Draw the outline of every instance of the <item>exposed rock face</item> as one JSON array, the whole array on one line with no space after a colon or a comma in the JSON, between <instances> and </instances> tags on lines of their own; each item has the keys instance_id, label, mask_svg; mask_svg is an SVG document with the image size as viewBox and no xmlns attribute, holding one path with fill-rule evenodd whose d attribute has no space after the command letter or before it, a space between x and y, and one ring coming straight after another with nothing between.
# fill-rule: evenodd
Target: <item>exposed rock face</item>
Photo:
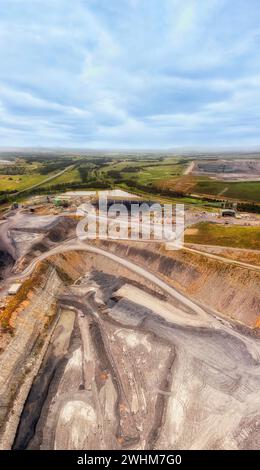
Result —
<instances>
[{"instance_id":1,"label":"exposed rock face","mask_svg":"<svg viewBox=\"0 0 260 470\"><path fill-rule=\"evenodd\" d=\"M67 217L63 217L61 216L56 220L56 224L53 224L53 225L48 232L47 237L53 242L59 242L63 241L69 237L70 235L75 233L75 229L77 222L75 219Z\"/></svg>"},{"instance_id":2,"label":"exposed rock face","mask_svg":"<svg viewBox=\"0 0 260 470\"><path fill-rule=\"evenodd\" d=\"M7 296L7 304L1 310L0 350L0 448L5 449L178 449L258 449L260 440L259 417L260 360L259 319L260 305L260 272L183 250L167 252L161 244L115 241L97 241L90 246L77 241L61 242L75 236L76 218L32 215L21 212L1 225L0 243L2 267L5 277L15 261L13 272L23 285L14 297ZM8 278L1 285L7 292ZM229 252L228 257L237 256Z\"/></svg>"},{"instance_id":3,"label":"exposed rock face","mask_svg":"<svg viewBox=\"0 0 260 470\"><path fill-rule=\"evenodd\" d=\"M139 244L129 246L123 242L117 243L106 241L99 244L105 247L123 257L125 256L150 270L160 274L165 278L167 278L167 282L197 301L214 310L225 317L237 320L243 324L252 327L256 326L260 313L260 273L252 270L210 259L198 254L182 251L166 251L158 244L157 246L148 244L145 249Z\"/></svg>"},{"instance_id":4,"label":"exposed rock face","mask_svg":"<svg viewBox=\"0 0 260 470\"><path fill-rule=\"evenodd\" d=\"M0 251L0 280L5 278L10 272L14 264L14 261L11 255L8 253L4 251Z\"/></svg>"},{"instance_id":5,"label":"exposed rock face","mask_svg":"<svg viewBox=\"0 0 260 470\"><path fill-rule=\"evenodd\" d=\"M44 277L39 276L39 284L33 286L28 292L27 296L13 312L10 322L13 334L8 343L0 355L0 444L1 448L9 448L13 441L21 412L33 379L40 365L38 360L44 350L49 331L50 326L56 315L56 300L61 282L56 272L51 266L44 270ZM21 295L19 291L17 296Z\"/></svg>"},{"instance_id":6,"label":"exposed rock face","mask_svg":"<svg viewBox=\"0 0 260 470\"><path fill-rule=\"evenodd\" d=\"M230 449L259 448L260 436L259 422L260 350L259 339L235 330L226 322L220 321L205 310L202 316L123 266L101 255L73 251L53 256L48 260L49 277L46 284L39 285L37 296L33 296L20 317L29 324L25 336L19 328L19 321L8 351L0 356L0 366L6 363L8 378L1 397L13 383L14 371L18 380L18 388L27 383L26 393L15 395L15 419L12 418L12 402L5 409L5 427L2 419L2 447L8 448L13 443L14 449L163 449ZM169 254L162 252L151 252L147 246L143 259L137 246L127 251L127 256L140 264L149 262L151 271L156 267L162 276L178 276L178 287L182 281L186 292L190 283L196 286L202 276L200 260L193 260L191 269L181 253L171 253L169 265L166 261ZM26 364L30 363L32 374L25 377L17 368L16 351L19 342L19 355ZM28 347L34 337L42 338L41 345ZM55 319L50 325L44 321L51 309ZM126 257L126 245L117 248L117 252ZM232 277L230 271L222 270L226 280ZM206 272L211 275L215 271L211 265Z\"/></svg>"}]
</instances>

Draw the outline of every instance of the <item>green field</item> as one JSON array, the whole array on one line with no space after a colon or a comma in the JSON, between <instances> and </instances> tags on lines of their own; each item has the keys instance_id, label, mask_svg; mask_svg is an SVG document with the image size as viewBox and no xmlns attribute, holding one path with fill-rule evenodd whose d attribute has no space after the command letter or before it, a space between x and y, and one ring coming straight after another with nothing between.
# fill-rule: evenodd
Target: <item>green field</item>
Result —
<instances>
[{"instance_id":1,"label":"green field","mask_svg":"<svg viewBox=\"0 0 260 470\"><path fill-rule=\"evenodd\" d=\"M30 174L16 175L11 176L7 175L0 175L0 191L17 190L17 191L22 190L34 185L35 184L39 183L47 178L46 175L42 175L38 173L28 173Z\"/></svg>"},{"instance_id":2,"label":"green field","mask_svg":"<svg viewBox=\"0 0 260 470\"><path fill-rule=\"evenodd\" d=\"M20 191L28 189L54 176L65 169L67 167L73 162L65 160L60 161L46 162L41 161L37 162L33 161L20 160L13 165L9 166L4 166L0 165L0 191ZM49 185L61 183L69 183L71 180L76 181L80 181L80 178L76 170L69 170L63 174L47 183Z\"/></svg>"},{"instance_id":3,"label":"green field","mask_svg":"<svg viewBox=\"0 0 260 470\"><path fill-rule=\"evenodd\" d=\"M197 182L192 189L192 193L197 194L204 194L216 196L220 197L227 197L239 200L245 200L259 202L260 200L260 182L225 182L215 181L208 179L204 179Z\"/></svg>"},{"instance_id":4,"label":"green field","mask_svg":"<svg viewBox=\"0 0 260 470\"><path fill-rule=\"evenodd\" d=\"M232 225L223 225L205 222L192 226L192 230L197 230L197 232L193 234L185 234L185 242L189 243L211 245L215 245L240 248L260 250L260 227L255 227Z\"/></svg>"},{"instance_id":5,"label":"green field","mask_svg":"<svg viewBox=\"0 0 260 470\"><path fill-rule=\"evenodd\" d=\"M74 168L74 169L69 170L64 173L56 178L52 179L49 183L47 181L46 186L47 186L65 183L80 182L81 182L81 179L79 174L78 169ZM45 187L45 183L44 185L41 187Z\"/></svg>"},{"instance_id":6,"label":"green field","mask_svg":"<svg viewBox=\"0 0 260 470\"><path fill-rule=\"evenodd\" d=\"M39 183L44 183L39 187L39 191L46 187L50 191L59 189L58 185L76 188L78 183L79 187L85 186L97 187L100 183L110 188L115 186L124 187L134 192L141 192L152 197L168 197L173 203L178 198L177 202L183 202L200 205L220 206L221 202L200 200L200 195L207 196L221 200L230 198L239 201L260 202L260 182L227 182L213 180L207 177L199 177L184 174L190 160L175 155L166 157L150 158L132 158L127 156L108 159L99 157L96 159L92 157L70 156L66 158L54 156L44 157L30 157L18 158L14 165L8 167L0 166L0 191L19 191L27 189ZM75 167L45 183L42 182L72 165Z\"/></svg>"},{"instance_id":7,"label":"green field","mask_svg":"<svg viewBox=\"0 0 260 470\"><path fill-rule=\"evenodd\" d=\"M183 167L180 165L164 165L166 166L152 167L148 167L140 171L141 172L137 174L137 179L138 183L143 184L159 182L162 180L174 177L181 175L183 171Z\"/></svg>"},{"instance_id":8,"label":"green field","mask_svg":"<svg viewBox=\"0 0 260 470\"><path fill-rule=\"evenodd\" d=\"M154 184L182 175L186 165L177 161L179 160L175 158L172 158L156 163L144 161L132 162L122 162L110 165L101 170L100 173L105 177L116 179L116 173L118 173L118 178L128 181L133 181L139 184L144 185Z\"/></svg>"}]
</instances>

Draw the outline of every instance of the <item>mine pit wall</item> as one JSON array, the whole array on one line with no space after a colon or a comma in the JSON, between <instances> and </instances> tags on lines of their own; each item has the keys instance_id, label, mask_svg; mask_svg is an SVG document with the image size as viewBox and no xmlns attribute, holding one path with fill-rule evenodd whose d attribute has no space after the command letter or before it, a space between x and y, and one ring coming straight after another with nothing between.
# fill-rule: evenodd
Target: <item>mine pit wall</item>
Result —
<instances>
[{"instance_id":1,"label":"mine pit wall","mask_svg":"<svg viewBox=\"0 0 260 470\"><path fill-rule=\"evenodd\" d=\"M205 245L194 244L190 243L186 243L187 247L193 249L207 253L219 256L236 261L247 263L257 266L260 266L260 252L257 250L250 249L232 248L223 246Z\"/></svg>"},{"instance_id":2,"label":"mine pit wall","mask_svg":"<svg viewBox=\"0 0 260 470\"><path fill-rule=\"evenodd\" d=\"M9 253L5 251L1 251L0 249L0 281L6 277L10 273L15 262L15 261Z\"/></svg>"},{"instance_id":3,"label":"mine pit wall","mask_svg":"<svg viewBox=\"0 0 260 470\"><path fill-rule=\"evenodd\" d=\"M41 366L29 392L17 431L15 440L12 449L27 449L27 445L34 436L37 423L41 415L42 408L49 392L49 388L56 370L59 369L63 370L67 361L66 357L71 342L71 338L73 334L75 319L75 312L61 308L59 315L51 332L50 341L46 341L45 352ZM52 429L50 428L47 433L48 441L52 442ZM58 384L54 383L55 393Z\"/></svg>"},{"instance_id":4,"label":"mine pit wall","mask_svg":"<svg viewBox=\"0 0 260 470\"><path fill-rule=\"evenodd\" d=\"M141 244L137 242L126 243L105 240L96 242L97 246L110 251L121 257L126 258L145 268L149 271L154 272L168 283L192 299L218 312L222 316L239 322L253 329L259 323L260 307L260 273L252 270L214 260L201 255L180 250L174 251L165 250L161 244ZM107 264L109 260L104 260L103 265Z\"/></svg>"},{"instance_id":5,"label":"mine pit wall","mask_svg":"<svg viewBox=\"0 0 260 470\"><path fill-rule=\"evenodd\" d=\"M97 254L85 251L73 251L62 254L52 255L49 261L57 271L57 272L62 279L69 284L84 276L89 272L94 271L102 271L108 274L112 274L119 277L124 277L133 281L137 284L142 284L142 288L146 287L152 291L161 295L164 296L164 292L148 280L143 278L122 265L102 255Z\"/></svg>"},{"instance_id":6,"label":"mine pit wall","mask_svg":"<svg viewBox=\"0 0 260 470\"><path fill-rule=\"evenodd\" d=\"M192 299L217 312L223 317L237 321L246 326L254 329L259 320L260 304L260 274L256 271L210 259L205 256L180 250L176 251L167 251L160 245L150 244L130 243L107 241L100 241L95 244L125 259L126 258L156 274L168 283ZM64 272L74 280L92 270L99 270L121 276L127 277L137 282L143 283L143 279L123 266L103 256L79 251L51 257L56 267ZM145 285L156 290L154 285L145 280Z\"/></svg>"},{"instance_id":7,"label":"mine pit wall","mask_svg":"<svg viewBox=\"0 0 260 470\"><path fill-rule=\"evenodd\" d=\"M11 319L14 326L14 335L0 356L0 367L1 371L0 384L0 449L10 449L14 441L22 411L33 382L38 373L52 337L59 315L58 304L57 300L65 285L69 285L82 276L93 270L99 270L128 278L138 284L145 282L142 278L117 263L102 256L91 253L73 251L68 253L51 256L47 262L48 270L39 286L30 292L27 299L14 314L15 320ZM162 292L146 279L145 286L162 295Z\"/></svg>"},{"instance_id":8,"label":"mine pit wall","mask_svg":"<svg viewBox=\"0 0 260 470\"><path fill-rule=\"evenodd\" d=\"M79 278L92 270L101 271L118 277L122 276L162 294L159 288L118 263L111 260L102 255L80 251L73 251L51 256L48 260L48 274L32 295L17 317L14 336L6 348L0 355L1 381L0 386L0 436L1 448L6 449L11 448L23 407L34 379L38 372L50 341L52 332L58 320L57 309L57 299L64 285L69 285ZM125 259L128 259L154 273L183 293L208 307L219 311L221 315L238 320L247 326L254 327L259 313L259 274L251 270L205 258L204 256L181 251L165 251L161 245L119 242L105 241L95 243L101 248L106 249ZM55 321L50 325L50 313Z\"/></svg>"},{"instance_id":9,"label":"mine pit wall","mask_svg":"<svg viewBox=\"0 0 260 470\"><path fill-rule=\"evenodd\" d=\"M31 290L26 301L20 307L18 312L14 312L16 316L13 336L5 349L0 355L0 368L1 372L0 383L0 449L10 449L12 445L24 404L34 378L37 374L50 339L52 331L55 326L55 319L57 319L57 298L62 282L53 267L49 266L45 275L37 288Z\"/></svg>"}]
</instances>

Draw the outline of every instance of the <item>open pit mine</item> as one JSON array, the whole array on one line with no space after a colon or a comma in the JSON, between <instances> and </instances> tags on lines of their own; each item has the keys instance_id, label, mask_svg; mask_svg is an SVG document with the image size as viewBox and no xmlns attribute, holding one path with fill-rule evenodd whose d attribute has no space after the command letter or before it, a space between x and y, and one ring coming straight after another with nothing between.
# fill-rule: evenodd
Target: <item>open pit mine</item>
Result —
<instances>
[{"instance_id":1,"label":"open pit mine","mask_svg":"<svg viewBox=\"0 0 260 470\"><path fill-rule=\"evenodd\" d=\"M71 215L43 215L24 209L11 212L0 221L1 306L0 361L0 449L260 449L260 347L259 330L260 298L259 294L260 268L219 256L213 257L183 249L176 251L166 250L163 243L102 240L80 242L75 236L76 218Z\"/></svg>"}]
</instances>

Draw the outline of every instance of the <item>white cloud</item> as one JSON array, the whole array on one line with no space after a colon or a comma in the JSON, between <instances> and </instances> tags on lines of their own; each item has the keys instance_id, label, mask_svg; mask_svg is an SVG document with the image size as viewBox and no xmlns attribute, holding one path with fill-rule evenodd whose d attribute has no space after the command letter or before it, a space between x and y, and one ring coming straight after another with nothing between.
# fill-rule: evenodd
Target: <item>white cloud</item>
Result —
<instances>
[{"instance_id":1,"label":"white cloud","mask_svg":"<svg viewBox=\"0 0 260 470\"><path fill-rule=\"evenodd\" d=\"M151 146L172 146L177 143L183 145L188 141L197 144L202 138L213 145L217 139L247 141L251 132L258 139L260 85L260 62L258 55L260 32L259 24L260 18L257 0L252 0L250 10L243 0L237 0L236 7L228 0L113 0L76 0L72 2L68 0L2 0L0 23L0 114L1 120L0 145L7 141L31 145L31 139L41 145L70 144L74 146Z\"/></svg>"}]
</instances>

